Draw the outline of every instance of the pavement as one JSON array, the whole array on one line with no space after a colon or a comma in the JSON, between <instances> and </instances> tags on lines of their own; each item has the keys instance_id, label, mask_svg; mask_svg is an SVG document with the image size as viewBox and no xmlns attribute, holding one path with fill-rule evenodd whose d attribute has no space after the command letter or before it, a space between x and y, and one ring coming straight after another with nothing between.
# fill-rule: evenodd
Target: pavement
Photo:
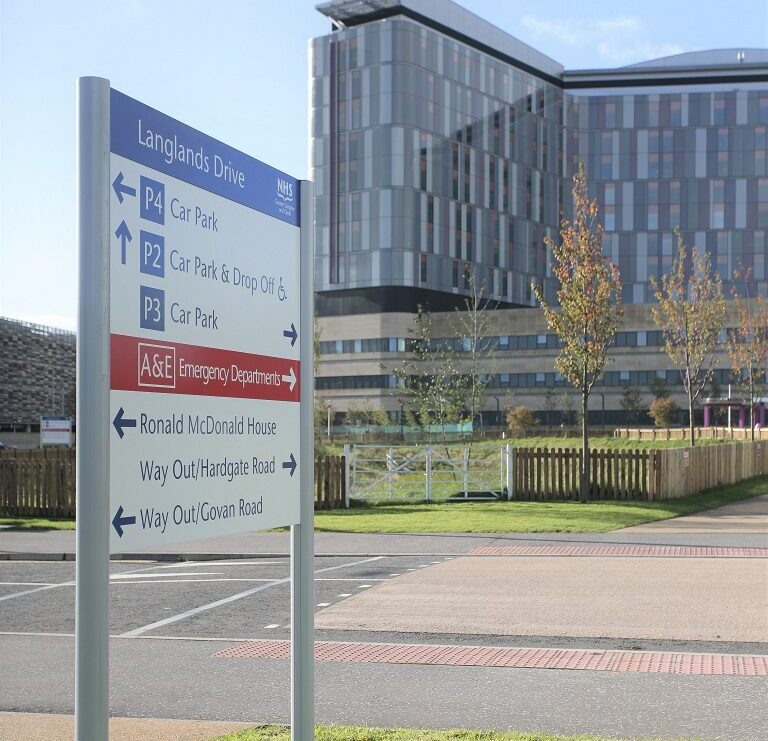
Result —
<instances>
[{"instance_id":1,"label":"pavement","mask_svg":"<svg viewBox=\"0 0 768 741\"><path fill-rule=\"evenodd\" d=\"M110 718L109 735L110 741L135 741L140 738L144 741L203 741L244 729L249 724L196 721L182 721L162 719ZM12 713L0 712L0 741L53 741L69 741L75 739L74 717L70 715L43 713Z\"/></svg>"},{"instance_id":2,"label":"pavement","mask_svg":"<svg viewBox=\"0 0 768 741\"><path fill-rule=\"evenodd\" d=\"M645 738L699 738L708 741L768 741L768 495L697 515L604 534L364 535L321 533L315 535L316 715L319 722L418 727L508 729ZM288 533L269 532L184 544L131 561L112 562L110 586L111 711L113 716L176 719L129 728L127 738L197 738L184 730L204 720L249 724L289 721L289 647L290 629ZM64 732L73 707L74 562L61 559L75 550L73 532L31 533L0 529L0 712L0 738L35 738L25 731L53 723Z\"/></svg>"}]
</instances>

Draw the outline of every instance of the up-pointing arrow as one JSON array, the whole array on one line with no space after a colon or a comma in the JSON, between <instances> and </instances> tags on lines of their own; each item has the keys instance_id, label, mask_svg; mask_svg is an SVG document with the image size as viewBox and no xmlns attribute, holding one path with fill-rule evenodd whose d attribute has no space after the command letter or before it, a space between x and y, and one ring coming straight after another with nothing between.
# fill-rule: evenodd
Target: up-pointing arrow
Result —
<instances>
[{"instance_id":1,"label":"up-pointing arrow","mask_svg":"<svg viewBox=\"0 0 768 741\"><path fill-rule=\"evenodd\" d=\"M289 383L289 387L291 392L292 392L295 386L296 381L296 377L294 371L291 366L289 370L289 375L282 375L282 379L283 383Z\"/></svg>"},{"instance_id":2,"label":"up-pointing arrow","mask_svg":"<svg viewBox=\"0 0 768 741\"><path fill-rule=\"evenodd\" d=\"M124 220L122 220L115 233L116 237L121 240L121 263L126 265L126 243L132 241L132 236Z\"/></svg>"},{"instance_id":3,"label":"up-pointing arrow","mask_svg":"<svg viewBox=\"0 0 768 741\"><path fill-rule=\"evenodd\" d=\"M122 505L120 505L112 521L112 524L119 537L122 538L123 534L123 526L131 525L136 523L136 516L123 516L124 509Z\"/></svg>"},{"instance_id":4,"label":"up-pointing arrow","mask_svg":"<svg viewBox=\"0 0 768 741\"><path fill-rule=\"evenodd\" d=\"M117 196L119 203L122 203L124 199L124 195L136 196L136 189L126 185L123 182L124 177L122 172L119 172L112 184L112 186Z\"/></svg>"},{"instance_id":5,"label":"up-pointing arrow","mask_svg":"<svg viewBox=\"0 0 768 741\"><path fill-rule=\"evenodd\" d=\"M123 417L125 413L122 405L116 415L113 421L113 425L121 440L124 436L124 428L128 427L135 428L137 425L137 420Z\"/></svg>"}]
</instances>

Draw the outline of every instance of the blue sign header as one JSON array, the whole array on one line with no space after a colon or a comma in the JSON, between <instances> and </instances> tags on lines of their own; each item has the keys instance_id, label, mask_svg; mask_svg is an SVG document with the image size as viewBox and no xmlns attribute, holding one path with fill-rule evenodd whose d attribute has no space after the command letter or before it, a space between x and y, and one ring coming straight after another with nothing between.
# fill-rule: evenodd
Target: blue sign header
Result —
<instances>
[{"instance_id":1,"label":"blue sign header","mask_svg":"<svg viewBox=\"0 0 768 741\"><path fill-rule=\"evenodd\" d=\"M288 223L299 226L299 181L274 168L188 126L111 88L110 135L112 152Z\"/></svg>"}]
</instances>

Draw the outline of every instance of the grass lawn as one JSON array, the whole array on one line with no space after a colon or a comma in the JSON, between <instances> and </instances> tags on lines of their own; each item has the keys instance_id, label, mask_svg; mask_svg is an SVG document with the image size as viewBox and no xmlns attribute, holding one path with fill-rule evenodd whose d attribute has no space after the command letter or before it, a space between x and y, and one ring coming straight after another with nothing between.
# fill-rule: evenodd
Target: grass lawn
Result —
<instances>
[{"instance_id":1,"label":"grass lawn","mask_svg":"<svg viewBox=\"0 0 768 741\"><path fill-rule=\"evenodd\" d=\"M315 726L315 741L621 741L620 739L591 736L557 736L536 733L498 732L463 730L452 730L446 731L407 729L386 729L344 726ZM290 741L290 729L285 726L261 726L222 737L214 741Z\"/></svg>"},{"instance_id":2,"label":"grass lawn","mask_svg":"<svg viewBox=\"0 0 768 741\"><path fill-rule=\"evenodd\" d=\"M75 519L53 518L29 518L7 517L0 517L0 526L8 526L12 528L25 529L69 530L75 530Z\"/></svg>"},{"instance_id":3,"label":"grass lawn","mask_svg":"<svg viewBox=\"0 0 768 741\"><path fill-rule=\"evenodd\" d=\"M689 440L634 440L611 437L590 437L590 449L610 449L633 450L683 448L689 447ZM581 448L581 439L574 437L545 437L509 438L496 443L507 443L515 447L537 447L554 449L559 448ZM718 439L701 439L696 442L696 446L718 445L728 442L738 443L742 441L726 441Z\"/></svg>"},{"instance_id":4,"label":"grass lawn","mask_svg":"<svg viewBox=\"0 0 768 741\"><path fill-rule=\"evenodd\" d=\"M378 504L356 507L346 510L318 511L315 515L315 530L330 532L381 533L436 533L441 532L468 533L517 532L605 532L634 525L686 515L744 499L768 493L768 477L760 477L731 486L712 490L688 497L660 502L635 501L619 502L605 501L583 504L561 501L535 502L466 502L442 503Z\"/></svg>"},{"instance_id":5,"label":"grass lawn","mask_svg":"<svg viewBox=\"0 0 768 741\"><path fill-rule=\"evenodd\" d=\"M525 532L605 532L634 525L682 516L768 493L768 477L760 477L731 486L712 490L688 497L660 502L633 501L621 502L604 501L582 504L571 501L523 502L385 503L356 506L348 510L316 511L315 516L315 530L327 532L381 533L470 533ZM75 530L75 520L64 519L25 518L0 517L0 525L23 529Z\"/></svg>"}]
</instances>

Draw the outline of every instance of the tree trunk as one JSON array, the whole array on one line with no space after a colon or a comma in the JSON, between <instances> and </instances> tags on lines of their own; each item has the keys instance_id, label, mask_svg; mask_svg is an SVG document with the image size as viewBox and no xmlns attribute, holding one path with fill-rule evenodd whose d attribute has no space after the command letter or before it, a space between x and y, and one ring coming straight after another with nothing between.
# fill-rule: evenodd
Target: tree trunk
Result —
<instances>
[{"instance_id":1,"label":"tree trunk","mask_svg":"<svg viewBox=\"0 0 768 741\"><path fill-rule=\"evenodd\" d=\"M587 502L590 498L589 485L590 487L590 468L589 445L588 422L588 394L583 392L582 399L582 451L580 491L580 502Z\"/></svg>"},{"instance_id":2,"label":"tree trunk","mask_svg":"<svg viewBox=\"0 0 768 741\"><path fill-rule=\"evenodd\" d=\"M690 444L691 448L695 446L694 414L694 404L692 387L689 383L688 395L689 409L689 424Z\"/></svg>"},{"instance_id":3,"label":"tree trunk","mask_svg":"<svg viewBox=\"0 0 768 741\"><path fill-rule=\"evenodd\" d=\"M751 442L755 441L754 412L754 401L755 397L754 392L754 382L752 373L750 373L749 393L750 407L749 413L750 427L750 432Z\"/></svg>"}]
</instances>

